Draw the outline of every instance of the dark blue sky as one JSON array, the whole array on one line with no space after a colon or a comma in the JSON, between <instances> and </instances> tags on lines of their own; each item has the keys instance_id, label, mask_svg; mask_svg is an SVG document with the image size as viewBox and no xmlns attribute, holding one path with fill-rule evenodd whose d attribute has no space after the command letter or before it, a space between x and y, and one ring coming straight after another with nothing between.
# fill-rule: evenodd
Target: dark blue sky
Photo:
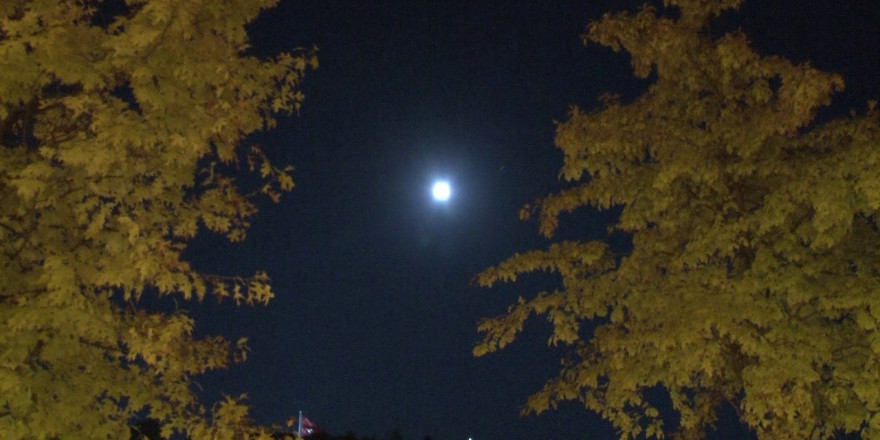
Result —
<instances>
[{"instance_id":1,"label":"dark blue sky","mask_svg":"<svg viewBox=\"0 0 880 440\"><path fill-rule=\"evenodd\" d=\"M517 416L526 398L557 372L558 352L546 346L549 327L535 319L519 341L500 354L474 359L470 351L479 338L475 328L479 318L502 313L515 298L549 286L540 277L489 291L468 285L478 271L516 252L546 246L533 223L519 222L516 211L523 205L556 189L561 156L553 146L554 120L562 120L571 103L590 108L603 91L634 95L645 85L632 79L626 57L597 46L582 47L580 37L588 20L640 3L629 1L442 1L400 0L388 1L290 0L265 13L252 29L255 50L270 54L300 46L318 46L321 66L306 79L307 101L300 116L281 120L277 129L257 139L277 162L294 164L297 187L277 205L265 204L245 244L227 246L209 237L193 244L191 255L197 266L210 272L247 275L262 267L272 276L277 297L268 308L239 309L207 302L194 310L202 330L234 337L248 335L253 351L248 362L200 380L207 390L249 394L257 422L280 423L300 410L331 433L382 436L397 428L410 440L429 435L438 440L613 439L611 427L575 404L534 418ZM804 1L752 0L730 21L745 30L759 49L843 73L847 84L842 110L880 97L880 1L815 0L809 8ZM601 235L610 216L582 211L566 220L568 234L587 239ZM453 199L444 206L430 200L429 184L439 175L453 182Z\"/></svg>"}]
</instances>

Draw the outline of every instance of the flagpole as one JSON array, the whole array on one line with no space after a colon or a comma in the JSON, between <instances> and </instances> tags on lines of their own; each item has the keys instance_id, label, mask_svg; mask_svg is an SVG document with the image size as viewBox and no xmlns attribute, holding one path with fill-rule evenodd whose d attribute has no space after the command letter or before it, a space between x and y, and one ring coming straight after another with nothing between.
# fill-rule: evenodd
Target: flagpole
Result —
<instances>
[{"instance_id":1,"label":"flagpole","mask_svg":"<svg viewBox=\"0 0 880 440\"><path fill-rule=\"evenodd\" d=\"M298 422L298 432L297 437L298 439L302 439L302 434L301 436L302 430L302 412L300 409L299 413Z\"/></svg>"}]
</instances>

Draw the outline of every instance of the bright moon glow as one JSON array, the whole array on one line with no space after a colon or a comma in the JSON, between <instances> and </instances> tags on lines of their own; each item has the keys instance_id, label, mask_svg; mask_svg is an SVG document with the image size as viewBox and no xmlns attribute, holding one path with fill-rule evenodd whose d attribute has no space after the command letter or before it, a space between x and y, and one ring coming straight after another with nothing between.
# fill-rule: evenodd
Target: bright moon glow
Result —
<instances>
[{"instance_id":1,"label":"bright moon glow","mask_svg":"<svg viewBox=\"0 0 880 440\"><path fill-rule=\"evenodd\" d=\"M435 200L441 201L445 201L449 199L451 195L451 188L448 182L444 181L435 182L432 188L432 193Z\"/></svg>"}]
</instances>

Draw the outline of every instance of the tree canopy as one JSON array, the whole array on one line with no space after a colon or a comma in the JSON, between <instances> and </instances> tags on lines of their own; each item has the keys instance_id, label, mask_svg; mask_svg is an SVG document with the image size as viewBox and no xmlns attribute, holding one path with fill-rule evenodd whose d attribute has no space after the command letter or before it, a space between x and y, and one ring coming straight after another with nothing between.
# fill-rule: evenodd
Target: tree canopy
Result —
<instances>
[{"instance_id":1,"label":"tree canopy","mask_svg":"<svg viewBox=\"0 0 880 440\"><path fill-rule=\"evenodd\" d=\"M741 31L714 36L708 25L725 10L738 7L740 0L668 0L663 10L647 5L635 12L609 14L590 24L584 40L629 53L635 75L650 81L647 91L628 103L606 94L598 111L575 109L557 126L556 143L565 155L560 175L572 185L523 209L522 217L537 216L542 234L551 238L562 217L581 207L622 209L611 229L632 238L632 249L622 254L601 240L556 242L545 249L520 253L478 275L478 283L488 287L534 271L556 273L562 285L520 300L503 315L480 322L483 340L474 350L478 356L501 349L514 340L531 314L543 315L554 325L549 343L568 346L560 373L529 399L525 411L541 412L573 399L612 422L623 438L676 436L685 439L700 439L724 405L730 405L742 421L762 439L827 438L843 432L860 434L865 440L880 436L880 119L872 101L865 112L817 123L815 115L844 85L842 77L754 51Z\"/></svg>"},{"instance_id":2,"label":"tree canopy","mask_svg":"<svg viewBox=\"0 0 880 440\"><path fill-rule=\"evenodd\" d=\"M183 311L165 313L144 307L141 297L175 295L183 299L228 298L236 303L263 304L273 298L268 276L261 271L251 276L199 273L181 256L188 243L199 233L219 233L234 241L243 239L261 194L274 199L294 186L288 168L275 167L258 147L244 145L246 135L273 126L276 116L297 111L304 98L299 88L303 74L317 63L311 50L298 50L265 60L250 54L245 26L276 0L181 1L15 0L0 3L0 320L0 438L9 439L125 438L132 417L154 417L163 423L163 437L174 431L196 438L268 438L269 431L248 428L247 407L234 397L207 407L200 402L192 381L197 374L224 367L247 354L245 340L232 343L221 337L194 337L194 320ZM263 182L252 190L243 189L234 176L249 169Z\"/></svg>"}]
</instances>

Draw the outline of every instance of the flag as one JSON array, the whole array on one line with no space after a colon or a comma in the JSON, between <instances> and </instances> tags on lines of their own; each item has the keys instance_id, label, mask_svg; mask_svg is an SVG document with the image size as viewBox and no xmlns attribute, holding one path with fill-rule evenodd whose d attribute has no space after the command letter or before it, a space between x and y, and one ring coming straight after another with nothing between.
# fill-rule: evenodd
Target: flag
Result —
<instances>
[{"instance_id":1,"label":"flag","mask_svg":"<svg viewBox=\"0 0 880 440\"><path fill-rule=\"evenodd\" d=\"M299 437L307 437L321 431L320 427L316 424L304 416L300 415L299 426L298 433Z\"/></svg>"}]
</instances>

